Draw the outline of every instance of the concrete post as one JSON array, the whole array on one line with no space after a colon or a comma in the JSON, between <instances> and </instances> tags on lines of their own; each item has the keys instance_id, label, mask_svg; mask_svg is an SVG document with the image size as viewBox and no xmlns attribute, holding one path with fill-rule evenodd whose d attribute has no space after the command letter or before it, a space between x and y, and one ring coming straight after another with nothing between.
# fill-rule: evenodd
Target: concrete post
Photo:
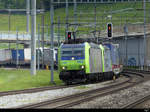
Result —
<instances>
[{"instance_id":1,"label":"concrete post","mask_svg":"<svg viewBox=\"0 0 150 112\"><path fill-rule=\"evenodd\" d=\"M30 0L26 0L26 13L27 19L26 17L27 21L26 28L26 32L30 33L29 32L29 28L30 20Z\"/></svg>"},{"instance_id":2,"label":"concrete post","mask_svg":"<svg viewBox=\"0 0 150 112\"><path fill-rule=\"evenodd\" d=\"M19 59L18 46L18 28L16 31L16 67L18 70Z\"/></svg>"},{"instance_id":3,"label":"concrete post","mask_svg":"<svg viewBox=\"0 0 150 112\"><path fill-rule=\"evenodd\" d=\"M95 28L94 35L96 38L96 3L94 3L94 23L95 21L94 28ZM98 42L98 35L97 37L97 44ZM96 2L96 0L93 1Z\"/></svg>"},{"instance_id":4,"label":"concrete post","mask_svg":"<svg viewBox=\"0 0 150 112\"><path fill-rule=\"evenodd\" d=\"M40 48L39 50L40 44L40 24L38 24L38 57L37 55L38 61L37 59L38 67L38 71L40 68L40 50L39 52Z\"/></svg>"},{"instance_id":5,"label":"concrete post","mask_svg":"<svg viewBox=\"0 0 150 112\"><path fill-rule=\"evenodd\" d=\"M46 45L48 45L48 42L47 42L49 38L49 25L46 25L47 31L47 38Z\"/></svg>"},{"instance_id":6,"label":"concrete post","mask_svg":"<svg viewBox=\"0 0 150 112\"><path fill-rule=\"evenodd\" d=\"M58 48L60 45L60 15L58 18L58 33L57 31L58 35L57 34L58 37Z\"/></svg>"},{"instance_id":7,"label":"concrete post","mask_svg":"<svg viewBox=\"0 0 150 112\"><path fill-rule=\"evenodd\" d=\"M65 37L65 41L68 41L67 37L68 27L68 0L66 0L66 28Z\"/></svg>"},{"instance_id":8,"label":"concrete post","mask_svg":"<svg viewBox=\"0 0 150 112\"><path fill-rule=\"evenodd\" d=\"M50 47L51 55L51 59L50 63L51 69L51 83L55 84L54 81L53 77L54 67L54 61L53 56L54 42L53 43L54 35L54 24L53 26L54 18L54 11L53 0L51 0L51 6L50 10L51 22L51 41L50 39L51 43L51 49Z\"/></svg>"},{"instance_id":9,"label":"concrete post","mask_svg":"<svg viewBox=\"0 0 150 112\"><path fill-rule=\"evenodd\" d=\"M74 0L74 23L77 24L77 5L76 0ZM73 32L74 42L76 38L76 32Z\"/></svg>"},{"instance_id":10,"label":"concrete post","mask_svg":"<svg viewBox=\"0 0 150 112\"><path fill-rule=\"evenodd\" d=\"M8 22L9 26L9 32L10 34L11 26L11 9L9 9L9 24Z\"/></svg>"},{"instance_id":11,"label":"concrete post","mask_svg":"<svg viewBox=\"0 0 150 112\"><path fill-rule=\"evenodd\" d=\"M41 17L42 22L41 20L42 26L42 52L43 50L42 57L42 67L44 70L44 12L42 12L42 19Z\"/></svg>"},{"instance_id":12,"label":"concrete post","mask_svg":"<svg viewBox=\"0 0 150 112\"><path fill-rule=\"evenodd\" d=\"M36 75L36 0L31 0L32 7L31 14L32 19L31 20L32 25L31 26L31 75Z\"/></svg>"},{"instance_id":13,"label":"concrete post","mask_svg":"<svg viewBox=\"0 0 150 112\"><path fill-rule=\"evenodd\" d=\"M138 47L137 45L138 51L138 62L139 68L141 68L140 57L140 39L138 37Z\"/></svg>"},{"instance_id":14,"label":"concrete post","mask_svg":"<svg viewBox=\"0 0 150 112\"><path fill-rule=\"evenodd\" d=\"M143 3L144 1L143 5L144 11L144 42L143 40L144 44L143 42L144 54L144 66L146 66L146 1L144 0Z\"/></svg>"},{"instance_id":15,"label":"concrete post","mask_svg":"<svg viewBox=\"0 0 150 112\"><path fill-rule=\"evenodd\" d=\"M125 39L125 57L126 63L125 61L126 65L125 63L126 67L128 64L128 55L127 51L128 53L127 46L127 35L128 31L126 23L124 27Z\"/></svg>"},{"instance_id":16,"label":"concrete post","mask_svg":"<svg viewBox=\"0 0 150 112\"><path fill-rule=\"evenodd\" d=\"M74 0L74 21L76 24L77 20L77 5L76 0Z\"/></svg>"}]
</instances>

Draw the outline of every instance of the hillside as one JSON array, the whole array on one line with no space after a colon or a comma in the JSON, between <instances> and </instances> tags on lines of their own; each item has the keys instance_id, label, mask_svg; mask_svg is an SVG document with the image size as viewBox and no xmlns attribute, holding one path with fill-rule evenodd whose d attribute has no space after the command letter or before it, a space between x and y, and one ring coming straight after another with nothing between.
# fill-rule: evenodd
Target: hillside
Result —
<instances>
[{"instance_id":1,"label":"hillside","mask_svg":"<svg viewBox=\"0 0 150 112\"><path fill-rule=\"evenodd\" d=\"M104 4L96 4L96 22L97 24L96 29L101 31L106 29L107 24L108 22L112 22L114 27L117 26L122 26L126 23L135 23L133 24L143 23L144 21L144 13L143 6L142 2L140 2L134 3L136 2L130 3L126 2L124 3ZM77 9L77 21L78 23L82 23L82 25L78 27L77 33L78 37L80 34L86 34L90 32L94 31L95 28L93 24L94 24L94 4L78 4ZM11 14L10 19L11 20L10 25L10 30L15 32L18 27L19 32L20 31L25 32L26 30L26 15L20 14ZM9 27L9 15L7 14L0 14L1 18L0 19L0 31L8 31ZM61 23L65 23L66 19L65 8L59 8L55 10L55 14L54 21L57 22L58 17L60 17L60 21ZM72 5L70 6L69 7L69 23L73 23L74 22L74 18L73 5ZM50 11L46 11L44 15L44 24L46 25L50 25ZM147 23L150 22L150 12L149 14L150 8L150 3L147 3L146 6L146 21ZM65 35L65 24L61 24L61 34L59 34L63 37L60 37L64 39ZM37 30L38 28L38 24L42 25L41 24L41 19L42 15L41 14L37 14ZM74 26L70 26L69 29L70 31L74 31ZM51 34L50 33L50 28L49 30L45 29L45 33ZM57 25L55 25L55 33L57 33ZM112 13L112 20L109 18L108 18ZM12 49L13 48L16 46L12 45ZM8 45L6 43L6 45L8 49ZM56 36L55 39L57 39Z\"/></svg>"},{"instance_id":2,"label":"hillside","mask_svg":"<svg viewBox=\"0 0 150 112\"><path fill-rule=\"evenodd\" d=\"M100 25L104 25L111 20L106 17L111 14L111 9L112 11L112 23L115 25L123 24L125 23L125 19L127 18L127 22L131 23L136 22L143 22L143 16L144 14L142 8L142 3L118 3L114 4L97 4L96 7L97 14L96 15L98 24ZM90 4L90 5L83 4L79 4L77 7L77 17L79 22L89 22L93 21L94 23L94 14L90 14L93 13L94 13L94 5ZM16 27L17 29L18 27L19 31L25 31L26 29L26 15L11 14L10 30L12 31L16 31ZM8 26L9 16L6 14L0 14L1 18L0 19L0 31L8 31ZM61 23L65 21L65 8L60 8L55 10L55 22L57 22L58 15L61 19ZM69 16L70 18L71 16L72 20L70 19L69 18L69 22L73 22L74 19L73 18L73 6L70 6L69 9ZM45 15L45 24L50 24L50 12L46 12ZM37 24L41 24L41 14L37 14ZM147 22L150 14L149 11L147 11ZM147 10L150 6L150 4L147 4ZM137 10L134 9L139 9ZM85 13L83 14L80 13ZM119 13L116 13L117 12Z\"/></svg>"}]
</instances>

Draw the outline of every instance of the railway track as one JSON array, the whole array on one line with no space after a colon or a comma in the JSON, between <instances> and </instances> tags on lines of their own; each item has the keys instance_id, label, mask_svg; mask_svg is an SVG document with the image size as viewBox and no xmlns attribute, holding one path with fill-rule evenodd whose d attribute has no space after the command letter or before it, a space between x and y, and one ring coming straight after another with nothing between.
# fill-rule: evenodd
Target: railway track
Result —
<instances>
[{"instance_id":1,"label":"railway track","mask_svg":"<svg viewBox=\"0 0 150 112\"><path fill-rule=\"evenodd\" d=\"M53 86L42 87L27 89L22 90L18 90L8 91L0 92L0 98L1 96L14 95L18 94L31 93L40 92L48 90L52 90L66 88L73 87L81 85L82 84L80 83L78 84L71 85L67 85ZM90 82L88 82L83 84L82 85L90 84ZM94 82L97 83L99 82Z\"/></svg>"},{"instance_id":2,"label":"railway track","mask_svg":"<svg viewBox=\"0 0 150 112\"><path fill-rule=\"evenodd\" d=\"M140 105L145 102L145 101L150 100L150 94L148 94L146 95L141 98L137 99L137 100L130 103L122 107L124 109L137 108L139 108L139 104Z\"/></svg>"},{"instance_id":3,"label":"railway track","mask_svg":"<svg viewBox=\"0 0 150 112\"><path fill-rule=\"evenodd\" d=\"M73 85L65 86L67 85L55 86L49 86L45 87L33 88L29 89L19 90L10 91L0 92L0 96L14 95L18 94L29 93L39 92L49 90L62 89L63 88L74 87L82 84L75 84L77 85Z\"/></svg>"},{"instance_id":4,"label":"railway track","mask_svg":"<svg viewBox=\"0 0 150 112\"><path fill-rule=\"evenodd\" d=\"M146 74L150 74L150 71L141 70L131 69L124 69L125 73L127 71L132 72L136 72Z\"/></svg>"},{"instance_id":5,"label":"railway track","mask_svg":"<svg viewBox=\"0 0 150 112\"><path fill-rule=\"evenodd\" d=\"M65 88L78 86L82 84L74 84L76 85L71 85L65 86L67 85L55 86L49 86L45 87L33 88L29 89L19 90L8 91L0 92L0 96L2 96L13 95L18 94L31 93L44 91L48 90L52 90ZM87 82L87 84L88 84L88 83Z\"/></svg>"},{"instance_id":6,"label":"railway track","mask_svg":"<svg viewBox=\"0 0 150 112\"><path fill-rule=\"evenodd\" d=\"M128 74L137 75L144 78L144 73L137 72L133 71L125 71L121 73L124 74Z\"/></svg>"},{"instance_id":7,"label":"railway track","mask_svg":"<svg viewBox=\"0 0 150 112\"><path fill-rule=\"evenodd\" d=\"M139 104L140 105L147 101L148 100L150 100L150 94L146 94L148 95L144 95L143 97L139 98L138 99L134 101L129 103L130 104L125 105L122 107L120 107L124 109L135 108L139 108ZM144 73L145 77L150 74L150 71L139 70L127 69L122 73L130 73L137 74L138 72L139 75L143 75ZM149 78L146 78L145 81L149 80Z\"/></svg>"},{"instance_id":8,"label":"railway track","mask_svg":"<svg viewBox=\"0 0 150 112\"><path fill-rule=\"evenodd\" d=\"M95 89L80 93L67 96L51 100L49 100L42 102L34 104L25 105L17 107L16 108L26 109L29 108L68 108L79 104L93 99L99 97L105 96L128 88L138 84L144 81L144 77L140 74L140 76L138 73L138 79L136 75L136 78L135 75L131 76L130 76L127 74L125 75L129 77L129 79L128 80L121 83L115 84L111 86Z\"/></svg>"},{"instance_id":9,"label":"railway track","mask_svg":"<svg viewBox=\"0 0 150 112\"><path fill-rule=\"evenodd\" d=\"M16 90L10 91L0 92L0 96L14 95L17 94L30 93L39 92L48 90L52 90L65 88L78 86L82 84L74 84L76 85L72 85L66 86L67 85L55 86L51 86L43 87L35 88L20 90ZM131 73L131 72L132 71L129 71L127 72L124 73ZM136 72L134 73L133 71L132 73L135 74L138 72ZM138 74L142 76L142 72L141 75L139 72Z\"/></svg>"}]
</instances>

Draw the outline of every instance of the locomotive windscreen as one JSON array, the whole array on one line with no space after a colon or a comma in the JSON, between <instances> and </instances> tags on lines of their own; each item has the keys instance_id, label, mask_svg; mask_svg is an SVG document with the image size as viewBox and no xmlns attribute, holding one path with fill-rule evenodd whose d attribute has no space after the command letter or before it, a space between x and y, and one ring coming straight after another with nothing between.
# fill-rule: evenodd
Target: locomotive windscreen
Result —
<instances>
[{"instance_id":1,"label":"locomotive windscreen","mask_svg":"<svg viewBox=\"0 0 150 112\"><path fill-rule=\"evenodd\" d=\"M61 52L61 59L64 60L71 60L73 56L75 60L82 59L84 59L84 46L82 45L64 45L63 47L62 45Z\"/></svg>"}]
</instances>

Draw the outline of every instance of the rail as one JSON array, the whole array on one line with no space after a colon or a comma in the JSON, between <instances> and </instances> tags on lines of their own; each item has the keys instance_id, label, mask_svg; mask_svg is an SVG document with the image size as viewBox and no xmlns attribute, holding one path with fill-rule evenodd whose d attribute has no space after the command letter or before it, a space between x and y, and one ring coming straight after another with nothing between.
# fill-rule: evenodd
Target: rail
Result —
<instances>
[{"instance_id":1,"label":"rail","mask_svg":"<svg viewBox=\"0 0 150 112\"><path fill-rule=\"evenodd\" d=\"M95 98L104 96L117 92L121 90L123 90L138 84L142 82L143 80L143 76L142 78L140 74L139 77L140 75L140 79L133 83L129 83L134 79L133 76L127 75L125 75L129 77L129 79L123 82L109 86L88 91L80 93L67 96L59 98L53 100L49 100L42 102L34 104L25 105L17 107L15 108L24 108L22 109L29 108L66 108L74 106L87 101L91 100Z\"/></svg>"},{"instance_id":2,"label":"rail","mask_svg":"<svg viewBox=\"0 0 150 112\"><path fill-rule=\"evenodd\" d=\"M150 99L150 94L148 94L144 96L141 98L137 99L137 100L130 103L126 105L125 105L122 107L120 108L126 109L133 108L140 104L141 104L146 101Z\"/></svg>"}]
</instances>

